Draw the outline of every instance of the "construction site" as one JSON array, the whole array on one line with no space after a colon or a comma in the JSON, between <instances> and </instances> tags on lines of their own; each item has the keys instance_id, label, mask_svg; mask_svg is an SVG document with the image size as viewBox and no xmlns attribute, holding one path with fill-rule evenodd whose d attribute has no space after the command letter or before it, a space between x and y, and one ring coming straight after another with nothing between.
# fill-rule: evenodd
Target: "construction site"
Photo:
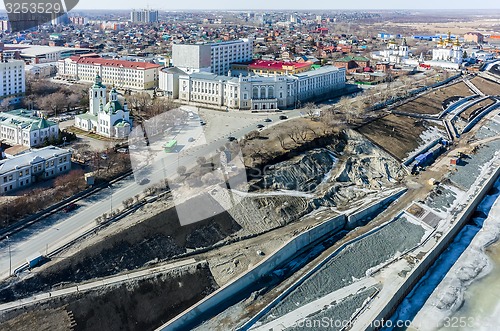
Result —
<instances>
[{"instance_id":1,"label":"construction site","mask_svg":"<svg viewBox=\"0 0 500 331\"><path fill-rule=\"evenodd\" d=\"M273 163L257 162L264 172L249 177L249 190L240 193L241 202L226 211L198 223L181 226L171 196L164 194L118 221L104 226L60 252L42 265L0 283L0 330L86 330L90 329L119 330L127 329L162 330L300 330L305 321L326 319L344 322L324 330L368 330L374 320L388 319L403 298L469 215L498 176L500 143L500 84L481 74L477 76L460 75L443 84L385 109L362 125L329 133L321 139L312 139L304 150L292 145L292 141L282 141L282 155ZM276 133L284 122L260 132L260 140L273 140L277 151L280 147ZM220 201L228 195L225 187L213 186L207 198ZM309 119L303 118L297 121L312 123L315 134L321 129ZM53 312L40 314L41 309Z\"/></svg>"}]
</instances>

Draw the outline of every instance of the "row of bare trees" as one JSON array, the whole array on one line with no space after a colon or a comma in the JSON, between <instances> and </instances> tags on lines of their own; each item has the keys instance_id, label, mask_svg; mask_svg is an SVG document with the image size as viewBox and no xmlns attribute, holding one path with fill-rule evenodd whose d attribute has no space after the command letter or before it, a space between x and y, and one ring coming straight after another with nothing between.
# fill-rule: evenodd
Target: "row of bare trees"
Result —
<instances>
[{"instance_id":1,"label":"row of bare trees","mask_svg":"<svg viewBox=\"0 0 500 331\"><path fill-rule=\"evenodd\" d=\"M29 74L26 78L26 96L23 100L22 106L28 109L38 109L46 112L50 115L56 115L62 112L71 110L78 107L83 108L88 107L88 99L87 95L88 85L77 85L70 87L54 83L47 79L34 77ZM13 99L6 98L0 104L0 111L6 111L12 109L11 100Z\"/></svg>"},{"instance_id":2,"label":"row of bare trees","mask_svg":"<svg viewBox=\"0 0 500 331\"><path fill-rule=\"evenodd\" d=\"M171 109L175 108L176 104L169 99L168 100L164 99L154 98L147 92L141 92L129 95L126 99L128 103L129 108L133 111L135 115L138 115L141 119L145 120L149 119L166 112Z\"/></svg>"},{"instance_id":3,"label":"row of bare trees","mask_svg":"<svg viewBox=\"0 0 500 331\"><path fill-rule=\"evenodd\" d=\"M0 205L0 227L5 227L29 215L40 211L54 204L83 190L86 186L83 170L73 170L67 174L57 177L54 181L54 188L49 189L45 188L39 188L32 190L26 191L26 193L20 192L18 197L8 200Z\"/></svg>"}]
</instances>

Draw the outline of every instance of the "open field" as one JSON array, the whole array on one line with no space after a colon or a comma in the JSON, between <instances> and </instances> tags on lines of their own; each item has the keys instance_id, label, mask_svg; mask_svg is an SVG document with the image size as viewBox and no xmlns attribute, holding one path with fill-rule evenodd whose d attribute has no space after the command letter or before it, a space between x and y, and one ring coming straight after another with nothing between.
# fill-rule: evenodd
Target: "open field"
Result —
<instances>
[{"instance_id":1,"label":"open field","mask_svg":"<svg viewBox=\"0 0 500 331\"><path fill-rule=\"evenodd\" d=\"M445 101L453 97L463 97L472 95L473 93L465 83L460 82L445 87L434 90L407 103L401 105L393 109L394 111L408 113L436 115L442 112Z\"/></svg>"},{"instance_id":2,"label":"open field","mask_svg":"<svg viewBox=\"0 0 500 331\"><path fill-rule=\"evenodd\" d=\"M442 13L436 14L437 13L425 12L425 22L419 22L415 19L416 22L387 22L376 24L377 25L381 25L386 28L397 28L399 32L403 29L421 33L440 33L445 34L449 32L462 35L470 31L475 31L483 33L500 33L500 20L497 18L488 18L470 17L459 20L453 19L448 19L444 17L439 17L444 15ZM429 16L433 16L435 13L434 23L429 23ZM407 16L405 19L408 20Z\"/></svg>"},{"instance_id":3,"label":"open field","mask_svg":"<svg viewBox=\"0 0 500 331\"><path fill-rule=\"evenodd\" d=\"M485 94L488 95L500 95L500 85L494 82L484 78L476 76L470 81Z\"/></svg>"},{"instance_id":4,"label":"open field","mask_svg":"<svg viewBox=\"0 0 500 331\"><path fill-rule=\"evenodd\" d=\"M424 120L408 117L391 114L376 120L361 127L358 131L387 151L399 160L406 158L411 152L416 150L424 142L421 136L424 132L436 129L436 125Z\"/></svg>"},{"instance_id":5,"label":"open field","mask_svg":"<svg viewBox=\"0 0 500 331\"><path fill-rule=\"evenodd\" d=\"M484 109L490 106L495 103L495 101L489 98L482 101L468 108L463 112L460 115L461 118L467 121L471 120L470 116L480 109Z\"/></svg>"}]
</instances>

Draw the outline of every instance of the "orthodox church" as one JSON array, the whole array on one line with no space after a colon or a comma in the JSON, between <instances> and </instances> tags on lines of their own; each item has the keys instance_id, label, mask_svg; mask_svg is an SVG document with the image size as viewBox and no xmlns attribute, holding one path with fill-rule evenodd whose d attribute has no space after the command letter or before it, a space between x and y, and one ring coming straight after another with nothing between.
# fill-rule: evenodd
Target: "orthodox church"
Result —
<instances>
[{"instance_id":1,"label":"orthodox church","mask_svg":"<svg viewBox=\"0 0 500 331\"><path fill-rule=\"evenodd\" d=\"M394 39L390 40L387 45L387 48L384 50L373 52L372 55L373 58L381 61L385 61L398 64L403 64L408 59L409 55L409 48L407 44L406 38L404 38L399 46Z\"/></svg>"},{"instance_id":2,"label":"orthodox church","mask_svg":"<svg viewBox=\"0 0 500 331\"><path fill-rule=\"evenodd\" d=\"M438 43L437 42L437 47L432 50L432 61L443 61L460 65L463 61L463 49L457 37L454 42L451 39L451 33L448 33L447 39L443 40L442 35Z\"/></svg>"},{"instance_id":3,"label":"orthodox church","mask_svg":"<svg viewBox=\"0 0 500 331\"><path fill-rule=\"evenodd\" d=\"M108 102L106 104L106 87L102 84L102 80L100 76L96 75L95 81L89 90L89 112L75 116L75 126L80 129L98 134L105 137L123 139L127 138L131 130L131 126L130 113L126 102L122 105L118 100L118 94L115 88L110 89Z\"/></svg>"}]
</instances>

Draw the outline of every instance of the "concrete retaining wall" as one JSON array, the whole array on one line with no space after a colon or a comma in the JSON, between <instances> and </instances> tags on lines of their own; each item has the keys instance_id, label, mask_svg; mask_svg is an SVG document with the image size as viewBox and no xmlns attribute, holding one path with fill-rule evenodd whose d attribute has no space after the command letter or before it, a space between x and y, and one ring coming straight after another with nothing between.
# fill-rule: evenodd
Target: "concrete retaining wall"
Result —
<instances>
[{"instance_id":1,"label":"concrete retaining wall","mask_svg":"<svg viewBox=\"0 0 500 331\"><path fill-rule=\"evenodd\" d=\"M352 244L378 231L400 217L402 213L400 213L389 221L376 227L365 233L349 241L344 243L337 249L302 276L294 283L290 286L263 309L259 313L255 315L241 327L237 331L245 331L249 329L261 318L288 295L297 288L305 281L325 265L329 261L347 247ZM361 210L357 214L365 213L365 216L369 215L368 210L372 209L372 213L375 211L371 208L374 206L370 206ZM394 197L407 190L405 187L389 197L385 198L386 201ZM375 203L374 205L378 204L383 205L382 201Z\"/></svg>"},{"instance_id":2,"label":"concrete retaining wall","mask_svg":"<svg viewBox=\"0 0 500 331\"><path fill-rule=\"evenodd\" d=\"M398 198L407 191L407 188L401 188L389 196L381 200L375 202L351 214L347 218L346 230L351 230L359 226L364 225L364 220L372 214L376 213L379 209L387 207L385 206Z\"/></svg>"},{"instance_id":3,"label":"concrete retaining wall","mask_svg":"<svg viewBox=\"0 0 500 331\"><path fill-rule=\"evenodd\" d=\"M500 175L500 168L497 167L471 202L469 202L467 206L457 217L455 221L455 225L445 233L437 245L416 267L408 276L403 284L391 299L380 312L375 320L379 322L378 325L383 325L382 320L388 320L395 311L399 305L428 270L454 239L459 232L467 222L487 193L493 186ZM377 323L371 323L371 326L367 326L365 330L375 330L378 329L372 325L377 325Z\"/></svg>"},{"instance_id":4,"label":"concrete retaining wall","mask_svg":"<svg viewBox=\"0 0 500 331\"><path fill-rule=\"evenodd\" d=\"M187 330L199 317L223 303L230 298L242 292L252 284L257 281L262 277L270 273L276 268L291 258L309 245L325 237L339 232L345 227L346 221L346 217L342 214L320 224L293 238L285 244L272 255L269 256L255 266L249 271L240 277L227 284L157 329L158 330Z\"/></svg>"},{"instance_id":5,"label":"concrete retaining wall","mask_svg":"<svg viewBox=\"0 0 500 331\"><path fill-rule=\"evenodd\" d=\"M500 102L497 101L497 102L484 110L479 114L470 122L468 123L464 129L463 128L462 134L467 132L474 126L487 114L500 106Z\"/></svg>"},{"instance_id":6,"label":"concrete retaining wall","mask_svg":"<svg viewBox=\"0 0 500 331\"><path fill-rule=\"evenodd\" d=\"M426 145L415 153L408 157L403 163L405 166L409 166L415 159L418 155L422 154L428 151L432 148L439 143L441 143L443 139L444 138L440 137L435 139Z\"/></svg>"}]
</instances>

